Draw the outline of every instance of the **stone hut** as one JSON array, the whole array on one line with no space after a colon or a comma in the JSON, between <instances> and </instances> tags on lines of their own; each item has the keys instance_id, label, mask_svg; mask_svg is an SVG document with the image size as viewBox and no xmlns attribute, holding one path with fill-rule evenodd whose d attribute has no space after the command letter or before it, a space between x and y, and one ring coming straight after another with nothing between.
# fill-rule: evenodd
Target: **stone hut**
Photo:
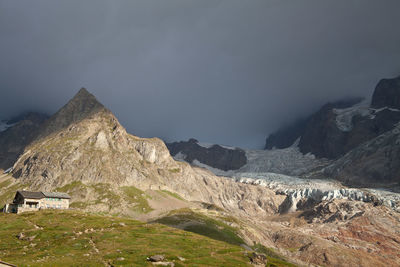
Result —
<instances>
[{"instance_id":1,"label":"stone hut","mask_svg":"<svg viewBox=\"0 0 400 267\"><path fill-rule=\"evenodd\" d=\"M21 191L17 191L17 192L12 203L6 204L4 208L4 212L19 213L27 211L36 211L42 209L69 209L69 201L71 198L68 194L64 193L54 192L43 192Z\"/></svg>"}]
</instances>

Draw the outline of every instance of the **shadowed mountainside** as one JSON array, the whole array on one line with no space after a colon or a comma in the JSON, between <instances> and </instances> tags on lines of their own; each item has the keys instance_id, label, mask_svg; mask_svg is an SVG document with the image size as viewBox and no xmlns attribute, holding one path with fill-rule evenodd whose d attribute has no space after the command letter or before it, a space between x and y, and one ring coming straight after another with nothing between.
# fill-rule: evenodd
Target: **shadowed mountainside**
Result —
<instances>
[{"instance_id":1,"label":"shadowed mountainside","mask_svg":"<svg viewBox=\"0 0 400 267\"><path fill-rule=\"evenodd\" d=\"M30 112L24 114L21 116L11 119L8 123L13 126L9 128L4 131L0 132L0 168L5 170L11 167L20 155L24 150L24 148L36 138L44 122L48 117L48 116L38 113Z\"/></svg>"},{"instance_id":2,"label":"shadowed mountainside","mask_svg":"<svg viewBox=\"0 0 400 267\"><path fill-rule=\"evenodd\" d=\"M212 145L209 147L205 147L199 144L197 140L191 139L186 142L185 141L169 143L168 142L167 146L172 156L175 156L179 153L181 153L185 161L192 164L194 160L196 160L211 167L226 171L231 170L235 170L239 169L247 163L247 159L245 153L242 149L236 148L228 148L218 145Z\"/></svg>"},{"instance_id":3,"label":"shadowed mountainside","mask_svg":"<svg viewBox=\"0 0 400 267\"><path fill-rule=\"evenodd\" d=\"M400 113L398 109L400 106L400 77L392 79L382 79L377 85L374 92L371 105L364 102L360 103L361 99L352 99L352 100L326 104L318 111L306 119L272 133L267 139L265 148L270 149L274 147L283 148L290 146L298 138L300 138L299 147L302 153L311 153L320 158L336 159L342 156L359 145L380 135L394 128L396 123L400 121Z\"/></svg>"}]
</instances>

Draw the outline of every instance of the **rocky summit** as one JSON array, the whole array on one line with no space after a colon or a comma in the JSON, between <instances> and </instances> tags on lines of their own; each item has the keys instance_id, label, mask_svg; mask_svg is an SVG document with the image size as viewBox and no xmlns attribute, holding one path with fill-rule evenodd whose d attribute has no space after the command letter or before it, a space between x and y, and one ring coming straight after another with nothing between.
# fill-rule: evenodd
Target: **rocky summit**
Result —
<instances>
[{"instance_id":1,"label":"rocky summit","mask_svg":"<svg viewBox=\"0 0 400 267\"><path fill-rule=\"evenodd\" d=\"M320 159L311 154L302 154L297 144L282 150L249 151L217 145L207 145L194 140L168 146L178 159L185 151L186 159L174 160L164 142L157 138L142 138L129 134L113 114L85 89L81 89L70 101L50 118L38 121L33 135L20 145L14 155L15 159L9 158L11 169L0 177L0 204L10 203L16 190L64 192L71 196L71 212L43 211L25 216L8 217L16 223L14 236L35 236L30 240L17 240L31 243L18 245L14 254L0 249L0 258L26 264L24 246L29 246L36 256L37 264L56 262L58 250L48 249L48 256L41 255L37 244L44 246L53 240L41 232L46 231L62 238L66 244L82 244L83 253L73 250L81 258L92 257L94 261L110 266L128 266L134 262L145 266L154 255L160 255L164 258L157 263L190 266L199 262L190 246L194 246L202 252L203 266L218 266L216 255L225 255L229 249L230 255L224 260L217 257L219 262L228 262L227 266L275 265L284 266L395 266L400 264L400 214L397 208L400 203L391 195L365 189L352 189L334 180L310 179L311 175L329 175L335 178L351 172L347 164L371 156L398 152L390 144L398 139L397 126L359 149L347 154L343 161ZM218 249L226 243L224 251L210 252L203 246L208 240L199 239L200 246L189 243L195 234L186 235L182 230L195 233L214 240L209 244ZM151 244L151 255L136 255L138 248L128 241L134 237ZM398 164L384 161L388 173L396 173ZM27 119L8 128L4 133L17 131L21 125L29 124ZM0 227L0 235L9 245L15 241ZM382 176L382 181L395 183L397 175ZM114 215L105 219L93 217L90 213ZM107 246L111 237L119 251ZM9 135L0 134L0 142L6 143ZM186 237L183 243L175 238L178 234ZM185 254L179 255L181 246L188 248ZM70 216L72 221L55 221ZM374 174L372 166L364 172ZM143 221L141 226L136 222L126 218ZM80 217L85 228L78 226ZM365 174L354 173L354 179ZM161 236L173 241L168 244ZM192 159L192 165L183 160ZM165 235L169 231L175 235Z\"/></svg>"}]
</instances>

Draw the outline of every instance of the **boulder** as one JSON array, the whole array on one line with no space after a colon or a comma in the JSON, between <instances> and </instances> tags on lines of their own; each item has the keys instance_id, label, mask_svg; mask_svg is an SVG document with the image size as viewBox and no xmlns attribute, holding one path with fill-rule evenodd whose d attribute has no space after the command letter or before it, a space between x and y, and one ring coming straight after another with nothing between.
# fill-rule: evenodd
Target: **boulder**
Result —
<instances>
[{"instance_id":1,"label":"boulder","mask_svg":"<svg viewBox=\"0 0 400 267\"><path fill-rule=\"evenodd\" d=\"M264 254L260 254L253 252L250 256L250 260L253 265L258 265L265 266L267 263L267 258Z\"/></svg>"},{"instance_id":2,"label":"boulder","mask_svg":"<svg viewBox=\"0 0 400 267\"><path fill-rule=\"evenodd\" d=\"M165 260L165 257L162 255L154 255L147 258L147 260L151 262L161 262Z\"/></svg>"}]
</instances>

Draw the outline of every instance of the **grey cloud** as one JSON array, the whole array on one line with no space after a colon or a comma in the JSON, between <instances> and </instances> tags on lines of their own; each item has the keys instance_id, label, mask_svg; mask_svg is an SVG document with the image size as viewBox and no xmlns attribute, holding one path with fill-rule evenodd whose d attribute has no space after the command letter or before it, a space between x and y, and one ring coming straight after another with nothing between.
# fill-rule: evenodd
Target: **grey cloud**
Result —
<instances>
[{"instance_id":1,"label":"grey cloud","mask_svg":"<svg viewBox=\"0 0 400 267\"><path fill-rule=\"evenodd\" d=\"M381 78L400 75L400 18L398 14L400 4L399 0L331 0L327 1L313 0L294 1L278 0L254 0L250 1L230 0L102 1L96 0L76 1L10 1L0 0L0 86L2 94L1 117L10 116L22 110L39 110L51 113L57 110L83 85L114 112L129 132L144 137L158 136L168 141L195 138L204 141L248 147L262 147L266 135L281 125L312 111L325 102L349 96L370 96L377 81Z\"/></svg>"}]
</instances>

